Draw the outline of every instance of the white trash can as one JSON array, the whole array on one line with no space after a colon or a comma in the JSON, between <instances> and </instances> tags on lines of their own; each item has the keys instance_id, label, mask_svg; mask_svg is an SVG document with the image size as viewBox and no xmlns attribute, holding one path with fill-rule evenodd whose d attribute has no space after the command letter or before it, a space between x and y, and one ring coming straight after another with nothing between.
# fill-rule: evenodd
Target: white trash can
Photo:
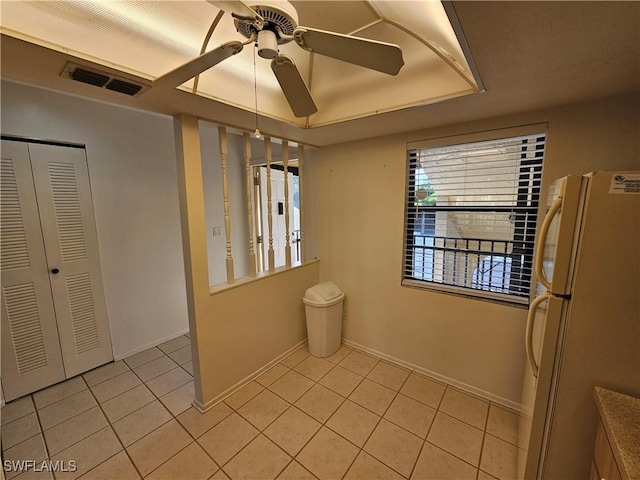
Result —
<instances>
[{"instance_id":1,"label":"white trash can","mask_svg":"<svg viewBox=\"0 0 640 480\"><path fill-rule=\"evenodd\" d=\"M324 282L307 289L303 298L305 309L309 348L311 355L318 357L327 357L333 354L340 348L341 342L342 316L344 294L333 282Z\"/></svg>"}]
</instances>

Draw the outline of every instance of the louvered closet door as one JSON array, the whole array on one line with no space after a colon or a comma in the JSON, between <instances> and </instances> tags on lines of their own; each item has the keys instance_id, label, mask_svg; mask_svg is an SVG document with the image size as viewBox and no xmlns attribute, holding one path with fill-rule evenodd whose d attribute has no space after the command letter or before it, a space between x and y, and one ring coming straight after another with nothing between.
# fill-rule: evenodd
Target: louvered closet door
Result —
<instances>
[{"instance_id":1,"label":"louvered closet door","mask_svg":"<svg viewBox=\"0 0 640 480\"><path fill-rule=\"evenodd\" d=\"M38 144L29 144L30 153L47 259L50 271L57 269L58 273L50 275L50 279L66 376L71 377L112 360L112 353L98 248L96 229L85 153L85 149Z\"/></svg>"},{"instance_id":2,"label":"louvered closet door","mask_svg":"<svg viewBox=\"0 0 640 480\"><path fill-rule=\"evenodd\" d=\"M10 400L60 381L65 378L51 293L47 266L27 144L3 141L1 145L0 200L1 241L2 331L1 376L6 401Z\"/></svg>"}]
</instances>

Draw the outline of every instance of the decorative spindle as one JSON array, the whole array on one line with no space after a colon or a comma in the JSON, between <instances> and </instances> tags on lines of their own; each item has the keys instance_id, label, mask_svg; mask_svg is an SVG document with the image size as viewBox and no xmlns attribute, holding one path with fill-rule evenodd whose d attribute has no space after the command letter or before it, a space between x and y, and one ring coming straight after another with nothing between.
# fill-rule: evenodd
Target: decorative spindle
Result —
<instances>
[{"instance_id":1,"label":"decorative spindle","mask_svg":"<svg viewBox=\"0 0 640 480\"><path fill-rule=\"evenodd\" d=\"M232 255L230 218L229 211L228 185L227 170L227 133L225 127L219 127L218 130L219 141L221 160L221 164L223 188L224 214L224 219L226 239L226 257L227 283L234 283L234 267Z\"/></svg>"},{"instance_id":2,"label":"decorative spindle","mask_svg":"<svg viewBox=\"0 0 640 480\"><path fill-rule=\"evenodd\" d=\"M298 147L299 191L300 217L300 249L301 263L305 264L307 259L306 255L305 236L304 196L303 192L304 176L304 147L301 143Z\"/></svg>"},{"instance_id":3,"label":"decorative spindle","mask_svg":"<svg viewBox=\"0 0 640 480\"><path fill-rule=\"evenodd\" d=\"M285 207L285 247L286 267L291 269L291 263L290 229L289 190L288 166L289 162L288 142L283 139L282 146L282 152L284 172L284 185Z\"/></svg>"},{"instance_id":4,"label":"decorative spindle","mask_svg":"<svg viewBox=\"0 0 640 480\"><path fill-rule=\"evenodd\" d=\"M244 133L244 150L245 172L246 179L247 201L248 223L249 251L249 274L252 278L256 276L256 256L254 248L253 229L253 213L252 192L254 183L251 171L251 167L250 163L251 159L251 138L249 133Z\"/></svg>"},{"instance_id":5,"label":"decorative spindle","mask_svg":"<svg viewBox=\"0 0 640 480\"><path fill-rule=\"evenodd\" d=\"M265 137L266 164L267 180L267 189L268 233L268 267L269 271L275 271L275 253L273 247L273 236L272 199L271 172L271 161L272 157L271 142L271 137Z\"/></svg>"}]
</instances>

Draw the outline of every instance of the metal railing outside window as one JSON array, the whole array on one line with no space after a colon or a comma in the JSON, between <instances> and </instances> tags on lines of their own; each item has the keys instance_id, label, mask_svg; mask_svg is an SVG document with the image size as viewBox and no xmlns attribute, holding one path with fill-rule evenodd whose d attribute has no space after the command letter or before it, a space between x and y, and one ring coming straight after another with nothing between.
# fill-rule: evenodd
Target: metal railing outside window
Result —
<instances>
[{"instance_id":1,"label":"metal railing outside window","mask_svg":"<svg viewBox=\"0 0 640 480\"><path fill-rule=\"evenodd\" d=\"M293 230L291 237L291 243L293 246L293 253L294 251L293 259L294 263L301 263L301 254L300 250L301 238L301 230Z\"/></svg>"},{"instance_id":2,"label":"metal railing outside window","mask_svg":"<svg viewBox=\"0 0 640 480\"><path fill-rule=\"evenodd\" d=\"M405 227L405 247L403 277L403 285L432 288L517 303L528 303L531 280L533 249L539 199L545 139L545 134L530 135L439 147L409 149L408 155L408 173Z\"/></svg>"}]
</instances>

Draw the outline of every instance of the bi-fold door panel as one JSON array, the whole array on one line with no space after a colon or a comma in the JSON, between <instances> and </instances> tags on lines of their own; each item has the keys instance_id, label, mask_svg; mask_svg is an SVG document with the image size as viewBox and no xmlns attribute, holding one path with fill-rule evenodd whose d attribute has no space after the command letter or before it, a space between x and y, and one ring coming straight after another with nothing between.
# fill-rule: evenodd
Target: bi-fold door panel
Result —
<instances>
[{"instance_id":1,"label":"bi-fold door panel","mask_svg":"<svg viewBox=\"0 0 640 480\"><path fill-rule=\"evenodd\" d=\"M0 194L1 247L2 319L2 381L6 400L10 400L65 379L53 301L51 294L48 272L27 143L3 142L1 151Z\"/></svg>"},{"instance_id":2,"label":"bi-fold door panel","mask_svg":"<svg viewBox=\"0 0 640 480\"><path fill-rule=\"evenodd\" d=\"M112 353L98 248L97 237L86 158L84 149L43 144L2 141L2 208L2 382L6 399L10 400L71 377L112 360Z\"/></svg>"},{"instance_id":3,"label":"bi-fold door panel","mask_svg":"<svg viewBox=\"0 0 640 480\"><path fill-rule=\"evenodd\" d=\"M86 158L84 149L40 144L30 144L30 151L45 248L50 271L58 271L50 279L66 376L70 377L112 360L112 353L98 248L98 244Z\"/></svg>"}]
</instances>

